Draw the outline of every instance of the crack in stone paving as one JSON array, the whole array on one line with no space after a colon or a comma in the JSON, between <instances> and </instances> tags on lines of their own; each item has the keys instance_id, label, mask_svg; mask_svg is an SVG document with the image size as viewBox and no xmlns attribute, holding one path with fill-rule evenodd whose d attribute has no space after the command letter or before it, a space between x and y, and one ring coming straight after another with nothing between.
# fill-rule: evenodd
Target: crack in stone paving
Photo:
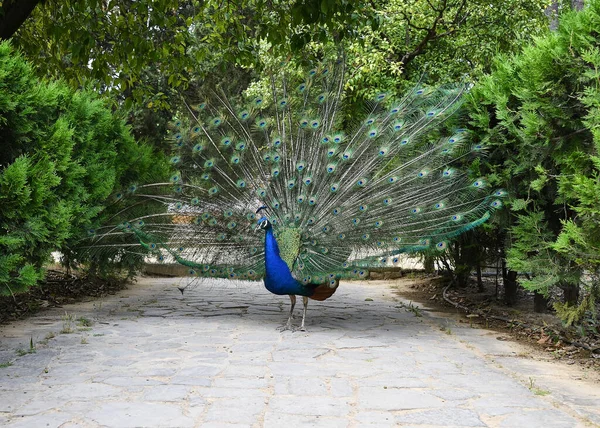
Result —
<instances>
[{"instance_id":1,"label":"crack in stone paving","mask_svg":"<svg viewBox=\"0 0 600 428\"><path fill-rule=\"evenodd\" d=\"M549 361L537 361L514 342L496 340L498 333L472 328L429 310L407 311L409 303L394 295L395 281L346 282L326 304L310 302L307 317L308 333L275 330L287 319L288 298L270 295L259 282L248 284L208 281L181 296L172 279L143 278L117 295L45 311L28 319L0 327L0 425L4 427L209 427L213 426L284 427L306 426L339 427L569 427L600 426L600 390L594 374Z\"/></svg>"}]
</instances>

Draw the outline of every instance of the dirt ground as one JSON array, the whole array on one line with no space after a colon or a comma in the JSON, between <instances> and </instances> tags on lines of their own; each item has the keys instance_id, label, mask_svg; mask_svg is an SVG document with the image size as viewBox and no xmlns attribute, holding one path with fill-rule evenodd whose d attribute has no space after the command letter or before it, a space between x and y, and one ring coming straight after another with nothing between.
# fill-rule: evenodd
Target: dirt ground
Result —
<instances>
[{"instance_id":1,"label":"dirt ground","mask_svg":"<svg viewBox=\"0 0 600 428\"><path fill-rule=\"evenodd\" d=\"M418 303L433 311L441 313L446 316L453 315L459 323L467 323L475 327L490 329L499 333L497 340L515 340L528 347L540 358L546 360L559 360L568 365L575 365L585 368L592 368L600 375L600 335L588 332L583 336L573 327L566 328L552 311L542 314L533 312L533 295L519 289L519 299L516 305L509 307L502 300L502 287L497 291L494 279L484 279L485 292L478 292L473 280L471 285L464 289L449 288L445 296L452 302L468 308L469 312L455 307L445 300L443 295L448 281L438 276L427 276L423 274L410 274L403 280L393 281L399 296Z\"/></svg>"},{"instance_id":2,"label":"dirt ground","mask_svg":"<svg viewBox=\"0 0 600 428\"><path fill-rule=\"evenodd\" d=\"M89 301L93 299L115 293L128 285L121 279L115 279L111 281L92 281L87 278L70 275L58 270L49 270L45 281L32 288L27 292L18 294L14 296L0 296L0 324L22 319L49 307L60 307L65 304Z\"/></svg>"}]
</instances>

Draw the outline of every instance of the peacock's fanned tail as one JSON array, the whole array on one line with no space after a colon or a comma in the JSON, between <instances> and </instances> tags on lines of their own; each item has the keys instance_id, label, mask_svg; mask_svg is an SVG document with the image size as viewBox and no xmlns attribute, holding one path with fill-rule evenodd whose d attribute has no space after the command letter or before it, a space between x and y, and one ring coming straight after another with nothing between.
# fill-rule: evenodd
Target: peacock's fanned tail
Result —
<instances>
[{"instance_id":1,"label":"peacock's fanned tail","mask_svg":"<svg viewBox=\"0 0 600 428\"><path fill-rule=\"evenodd\" d=\"M141 185L128 193L138 211L146 202L165 206L163 213L140 215L116 227L99 229L94 239L96 248L101 248L110 235L125 234L134 238L122 251L148 251L158 260L172 260L189 267L191 275L245 279L258 279L264 276L264 233L254 233L257 207L265 205L281 250L281 255L297 279L304 282L337 284L335 278L348 275L365 276L367 268L396 262L398 253L433 249L444 250L449 240L485 222L493 210L501 206L504 190L489 191L484 179L473 179L456 167L480 154L484 148L472 142L467 131L461 128L445 134L446 120L460 108L465 86L436 88L418 87L401 99L392 99L386 94L378 94L365 114L345 124L340 114L344 83L344 65L333 67L324 65L309 71L305 79L295 84L285 76L272 77L270 95L256 98L243 107L234 106L226 96L217 91L211 95L211 102L190 107L191 127L179 120L174 126L173 141L175 152L171 161L176 170L169 182Z\"/></svg>"}]
</instances>

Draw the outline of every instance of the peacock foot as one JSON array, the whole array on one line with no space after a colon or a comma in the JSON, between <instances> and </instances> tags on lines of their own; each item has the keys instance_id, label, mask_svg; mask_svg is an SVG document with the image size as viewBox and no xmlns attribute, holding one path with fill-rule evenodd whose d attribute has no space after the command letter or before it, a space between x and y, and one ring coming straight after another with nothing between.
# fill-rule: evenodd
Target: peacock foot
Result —
<instances>
[{"instance_id":1,"label":"peacock foot","mask_svg":"<svg viewBox=\"0 0 600 428\"><path fill-rule=\"evenodd\" d=\"M304 325L298 327L293 329L294 332L298 331L303 332L308 332Z\"/></svg>"},{"instance_id":2,"label":"peacock foot","mask_svg":"<svg viewBox=\"0 0 600 428\"><path fill-rule=\"evenodd\" d=\"M293 331L295 330L291 322L287 322L287 323L281 326L277 327L277 330L281 332L289 330Z\"/></svg>"}]
</instances>

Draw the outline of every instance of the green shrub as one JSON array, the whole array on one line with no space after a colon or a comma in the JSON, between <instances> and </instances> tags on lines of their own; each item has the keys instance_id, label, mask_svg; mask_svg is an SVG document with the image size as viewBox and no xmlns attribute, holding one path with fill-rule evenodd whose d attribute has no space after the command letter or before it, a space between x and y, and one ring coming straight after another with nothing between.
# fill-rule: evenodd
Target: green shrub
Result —
<instances>
[{"instance_id":1,"label":"green shrub","mask_svg":"<svg viewBox=\"0 0 600 428\"><path fill-rule=\"evenodd\" d=\"M166 163L146 145L136 143L122 120L115 116L95 94L89 91L74 91L62 82L48 82L36 78L31 66L5 42L0 44L0 139L2 146L0 153L0 294L8 294L25 290L43 277L43 266L48 261L52 251L70 252L93 224L101 221L109 213L106 209L114 192L133 183L150 180L152 176L166 173Z\"/></svg>"},{"instance_id":2,"label":"green shrub","mask_svg":"<svg viewBox=\"0 0 600 428\"><path fill-rule=\"evenodd\" d=\"M560 314L568 323L583 318L587 309L593 309L595 298L599 295L600 263L600 185L600 134L598 127L600 116L600 1L590 1L582 12L572 12L563 16L558 30L538 39L518 55L498 58L493 72L482 80L473 91L471 116L473 123L490 147L488 163L492 183L506 186L510 194L510 247L507 252L507 261L510 268L525 274L519 282L526 288L547 295L558 288L565 291L565 301L575 310L569 315L565 305L557 305ZM575 309L578 299L583 306ZM585 292L579 297L580 288Z\"/></svg>"}]
</instances>

